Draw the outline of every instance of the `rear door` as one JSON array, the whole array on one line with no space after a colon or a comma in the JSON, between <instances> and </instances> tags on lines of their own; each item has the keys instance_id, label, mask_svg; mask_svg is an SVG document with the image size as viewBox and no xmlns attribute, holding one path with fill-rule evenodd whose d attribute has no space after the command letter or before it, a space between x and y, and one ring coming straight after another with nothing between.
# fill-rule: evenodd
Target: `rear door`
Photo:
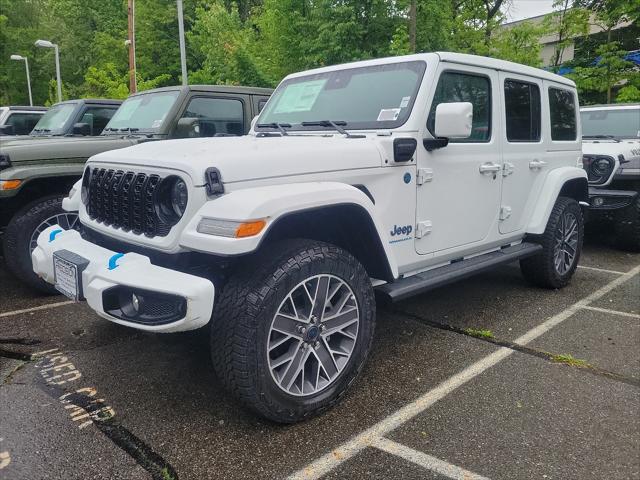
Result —
<instances>
[{"instance_id":1,"label":"rear door","mask_svg":"<svg viewBox=\"0 0 640 480\"><path fill-rule=\"evenodd\" d=\"M501 122L497 71L470 66L441 63L438 70L438 82L428 109L427 129L435 137L435 111L438 104L450 102L471 102L473 106L472 134L468 139L451 140L448 146L428 152L423 146L418 146L418 165L419 171L417 203L416 249L419 254L427 254L465 245L473 248L474 244L481 243L487 236L498 234L496 225L499 203L502 165L500 147Z\"/></svg>"},{"instance_id":2,"label":"rear door","mask_svg":"<svg viewBox=\"0 0 640 480\"><path fill-rule=\"evenodd\" d=\"M542 98L543 84L541 80L506 72L500 72L501 96L504 107L503 148L502 191L501 198L499 232L505 234L523 229L528 215L537 197L550 166L546 159L546 148L542 132L542 113L543 109Z\"/></svg>"}]
</instances>

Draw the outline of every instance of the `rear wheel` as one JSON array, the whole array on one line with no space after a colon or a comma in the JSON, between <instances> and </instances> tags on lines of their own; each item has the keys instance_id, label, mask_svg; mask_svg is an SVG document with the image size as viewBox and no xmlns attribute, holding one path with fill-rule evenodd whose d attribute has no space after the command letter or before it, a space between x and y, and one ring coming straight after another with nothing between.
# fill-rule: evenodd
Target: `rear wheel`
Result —
<instances>
[{"instance_id":1,"label":"rear wheel","mask_svg":"<svg viewBox=\"0 0 640 480\"><path fill-rule=\"evenodd\" d=\"M542 235L533 236L527 240L543 245L543 250L538 254L520 261L521 270L525 278L535 285L547 288L562 288L568 284L578 265L582 247L584 234L584 221L580 206L574 199L566 197L559 197L556 202L549 218L545 231Z\"/></svg>"},{"instance_id":2,"label":"rear wheel","mask_svg":"<svg viewBox=\"0 0 640 480\"><path fill-rule=\"evenodd\" d=\"M615 218L615 223L616 241L618 246L623 249L633 251L640 251L640 195L638 195L633 203L618 213Z\"/></svg>"},{"instance_id":3,"label":"rear wheel","mask_svg":"<svg viewBox=\"0 0 640 480\"><path fill-rule=\"evenodd\" d=\"M79 228L78 214L74 212L67 212L62 209L62 196L55 195L38 199L17 212L11 220L5 231L3 245L4 258L8 268L15 276L33 288L45 294L53 294L57 293L54 287L40 278L34 273L31 260L31 253L37 245L37 239L41 232L52 225L60 225L64 230Z\"/></svg>"},{"instance_id":4,"label":"rear wheel","mask_svg":"<svg viewBox=\"0 0 640 480\"><path fill-rule=\"evenodd\" d=\"M278 422L291 423L313 416L334 405L353 382L364 365L372 342L375 318L375 302L370 279L361 264L350 254L335 246L315 241L295 240L276 244L262 252L229 280L216 304L212 328L212 358L218 376L228 389L244 404L262 416Z\"/></svg>"}]
</instances>

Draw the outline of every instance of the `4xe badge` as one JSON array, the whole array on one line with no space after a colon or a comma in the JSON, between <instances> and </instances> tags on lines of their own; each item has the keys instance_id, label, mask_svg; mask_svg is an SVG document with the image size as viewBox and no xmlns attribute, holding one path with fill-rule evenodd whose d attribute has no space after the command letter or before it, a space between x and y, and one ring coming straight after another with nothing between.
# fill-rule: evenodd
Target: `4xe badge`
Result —
<instances>
[{"instance_id":1,"label":"4xe badge","mask_svg":"<svg viewBox=\"0 0 640 480\"><path fill-rule=\"evenodd\" d=\"M390 232L390 236L406 236L410 235L413 229L412 225L408 225L400 227L396 225L395 224L393 228Z\"/></svg>"}]
</instances>

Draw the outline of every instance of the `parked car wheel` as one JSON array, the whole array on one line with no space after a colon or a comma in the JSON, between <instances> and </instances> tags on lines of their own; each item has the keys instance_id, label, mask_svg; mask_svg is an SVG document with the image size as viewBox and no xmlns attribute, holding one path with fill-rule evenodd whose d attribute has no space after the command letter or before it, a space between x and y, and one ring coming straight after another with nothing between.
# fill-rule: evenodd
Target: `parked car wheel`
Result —
<instances>
[{"instance_id":1,"label":"parked car wheel","mask_svg":"<svg viewBox=\"0 0 640 480\"><path fill-rule=\"evenodd\" d=\"M363 367L372 343L375 320L375 301L371 282L363 266L351 255L338 247L317 241L293 240L278 243L240 267L224 288L216 304L211 332L213 362L218 376L225 385L242 403L263 416L277 422L292 423L313 416L334 405L353 382Z\"/></svg>"},{"instance_id":2,"label":"parked car wheel","mask_svg":"<svg viewBox=\"0 0 640 480\"><path fill-rule=\"evenodd\" d=\"M566 197L559 197L553 208L544 233L540 235L533 236L527 240L542 244L543 250L538 254L520 261L521 270L526 280L538 286L546 288L562 288L568 284L577 267L582 249L584 234L584 221L581 208L574 199Z\"/></svg>"},{"instance_id":3,"label":"parked car wheel","mask_svg":"<svg viewBox=\"0 0 640 480\"><path fill-rule=\"evenodd\" d=\"M640 251L640 194L631 205L625 208L616 215L615 222L615 226L616 240L619 247L626 250L635 251Z\"/></svg>"},{"instance_id":4,"label":"parked car wheel","mask_svg":"<svg viewBox=\"0 0 640 480\"><path fill-rule=\"evenodd\" d=\"M18 278L33 288L45 294L54 294L58 292L54 287L37 276L32 269L31 253L37 245L37 239L41 232L50 226L57 224L64 229L74 229L79 227L78 214L67 212L62 209L62 196L54 195L41 198L25 206L13 216L5 231L3 245L4 259L9 270Z\"/></svg>"}]
</instances>

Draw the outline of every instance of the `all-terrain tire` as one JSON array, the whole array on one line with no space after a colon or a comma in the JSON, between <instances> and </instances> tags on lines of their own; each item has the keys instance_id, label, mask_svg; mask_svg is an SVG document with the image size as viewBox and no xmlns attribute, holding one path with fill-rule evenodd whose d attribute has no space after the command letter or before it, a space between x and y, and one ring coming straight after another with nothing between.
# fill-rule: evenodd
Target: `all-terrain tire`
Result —
<instances>
[{"instance_id":1,"label":"all-terrain tire","mask_svg":"<svg viewBox=\"0 0 640 480\"><path fill-rule=\"evenodd\" d=\"M223 384L242 404L262 416L279 423L293 423L314 416L336 404L358 376L367 358L373 339L375 319L375 301L371 281L364 268L352 255L336 246L318 241L302 240L285 240L262 249L239 266L223 288L221 295L216 300L211 331L211 354L216 374ZM338 277L350 287L357 302L360 319L355 345L350 358L333 382L323 389L308 396L295 396L281 389L272 376L269 365L267 344L272 320L291 290L308 279L323 273Z\"/></svg>"},{"instance_id":2,"label":"all-terrain tire","mask_svg":"<svg viewBox=\"0 0 640 480\"><path fill-rule=\"evenodd\" d=\"M521 260L520 265L522 273L526 280L535 285L545 288L559 289L565 287L570 281L578 265L582 248L584 236L584 221L581 208L577 201L568 197L558 197L550 215L544 234L530 236L526 240L542 245L542 251L536 255ZM577 221L577 244L572 262L566 272L559 272L556 266L556 244L564 215L573 216Z\"/></svg>"},{"instance_id":3,"label":"all-terrain tire","mask_svg":"<svg viewBox=\"0 0 640 480\"><path fill-rule=\"evenodd\" d=\"M31 259L30 242L32 234L37 227L46 219L63 212L62 207L63 196L56 195L40 198L27 205L17 212L10 221L5 231L3 241L3 254L8 269L19 279L31 287L45 294L58 294L57 290L50 284L41 279L34 273Z\"/></svg>"},{"instance_id":4,"label":"all-terrain tire","mask_svg":"<svg viewBox=\"0 0 640 480\"><path fill-rule=\"evenodd\" d=\"M619 212L615 218L615 222L616 244L622 249L632 251L640 251L640 195L638 195L633 203Z\"/></svg>"}]
</instances>

